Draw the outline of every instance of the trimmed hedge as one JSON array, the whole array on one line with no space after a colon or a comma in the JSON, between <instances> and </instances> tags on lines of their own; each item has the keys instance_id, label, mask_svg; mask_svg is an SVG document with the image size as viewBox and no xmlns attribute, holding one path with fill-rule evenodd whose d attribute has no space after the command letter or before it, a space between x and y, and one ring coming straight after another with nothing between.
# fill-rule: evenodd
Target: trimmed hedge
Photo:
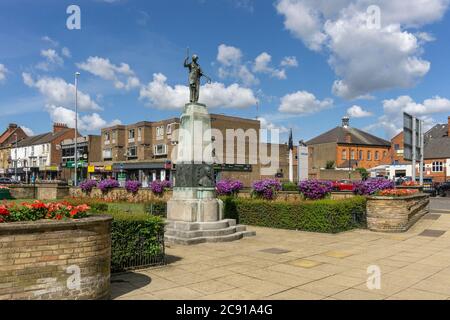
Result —
<instances>
[{"instance_id":1,"label":"trimmed hedge","mask_svg":"<svg viewBox=\"0 0 450 320\"><path fill-rule=\"evenodd\" d=\"M366 199L363 197L355 197L350 199L338 200L324 200L295 202L269 201L250 199L246 199L224 198L225 212L225 217L231 219L236 219L240 224L274 228L326 233L336 233L345 231L360 227L365 227L366 223Z\"/></svg>"},{"instance_id":2,"label":"trimmed hedge","mask_svg":"<svg viewBox=\"0 0 450 320\"><path fill-rule=\"evenodd\" d=\"M112 244L111 267L112 272L118 272L137 267L147 266L164 263L164 222L160 217L152 216L145 214L115 213L111 214L114 219L112 223Z\"/></svg>"},{"instance_id":3,"label":"trimmed hedge","mask_svg":"<svg viewBox=\"0 0 450 320\"><path fill-rule=\"evenodd\" d=\"M156 202L146 203L144 209L144 210L150 214L154 216L157 216L166 218L167 216L167 202L163 201L154 201Z\"/></svg>"}]
</instances>

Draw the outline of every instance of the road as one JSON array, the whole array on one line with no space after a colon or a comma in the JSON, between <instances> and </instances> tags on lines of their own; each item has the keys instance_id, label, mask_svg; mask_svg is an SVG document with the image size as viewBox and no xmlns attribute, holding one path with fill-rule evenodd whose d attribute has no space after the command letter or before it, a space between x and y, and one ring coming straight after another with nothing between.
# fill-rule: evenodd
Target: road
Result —
<instances>
[{"instance_id":1,"label":"road","mask_svg":"<svg viewBox=\"0 0 450 320\"><path fill-rule=\"evenodd\" d=\"M450 214L450 197L445 198L437 197L435 198L431 198L430 209L431 212L446 213Z\"/></svg>"}]
</instances>

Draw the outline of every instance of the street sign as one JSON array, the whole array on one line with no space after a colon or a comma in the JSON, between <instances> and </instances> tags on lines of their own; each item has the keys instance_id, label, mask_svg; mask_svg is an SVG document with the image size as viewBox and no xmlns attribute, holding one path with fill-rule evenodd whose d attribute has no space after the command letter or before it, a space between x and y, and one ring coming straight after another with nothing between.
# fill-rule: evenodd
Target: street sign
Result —
<instances>
[{"instance_id":1,"label":"street sign","mask_svg":"<svg viewBox=\"0 0 450 320\"><path fill-rule=\"evenodd\" d=\"M423 175L424 153L424 142L423 121L414 117L410 114L404 113L404 149L403 158L408 161L412 161L412 180L416 182L416 162L419 161L419 166L420 184L423 185Z\"/></svg>"}]
</instances>

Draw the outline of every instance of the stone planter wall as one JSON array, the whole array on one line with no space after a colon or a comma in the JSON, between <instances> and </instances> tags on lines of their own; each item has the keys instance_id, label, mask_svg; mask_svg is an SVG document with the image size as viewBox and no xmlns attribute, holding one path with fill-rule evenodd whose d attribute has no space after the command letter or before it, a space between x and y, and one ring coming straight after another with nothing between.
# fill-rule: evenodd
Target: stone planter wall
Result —
<instances>
[{"instance_id":1,"label":"stone planter wall","mask_svg":"<svg viewBox=\"0 0 450 320\"><path fill-rule=\"evenodd\" d=\"M428 213L429 200L429 196L425 194L420 194L404 197L380 197L378 196L368 197L367 206L367 219L368 229L381 232L405 232L424 215Z\"/></svg>"},{"instance_id":2,"label":"stone planter wall","mask_svg":"<svg viewBox=\"0 0 450 320\"><path fill-rule=\"evenodd\" d=\"M81 198L99 199L109 201L123 201L139 203L145 202L162 201L166 202L172 198L172 190L165 192L163 196L155 195L149 188L142 188L135 194L129 193L123 188L112 189L104 194L99 188L95 188L89 193L83 192L80 188L70 187L69 193L70 197ZM303 196L297 192L283 192L278 192L278 200L293 201L298 201L303 200ZM331 199L336 200L345 199L354 197L353 192L331 192ZM237 194L241 198L251 198L251 190L246 189Z\"/></svg>"},{"instance_id":3,"label":"stone planter wall","mask_svg":"<svg viewBox=\"0 0 450 320\"><path fill-rule=\"evenodd\" d=\"M19 185L17 186L11 186L10 189L11 196L16 199L34 199L37 195L37 187L35 188L34 186L28 185Z\"/></svg>"},{"instance_id":4,"label":"stone planter wall","mask_svg":"<svg viewBox=\"0 0 450 320\"><path fill-rule=\"evenodd\" d=\"M111 233L111 226L112 218L108 216L98 216L78 220L68 221L52 221L46 220L34 222L8 223L0 224L0 300L19 299L25 299L29 300L42 299L58 300L63 299L108 299L110 294Z\"/></svg>"},{"instance_id":5,"label":"stone planter wall","mask_svg":"<svg viewBox=\"0 0 450 320\"><path fill-rule=\"evenodd\" d=\"M11 196L16 199L33 199L35 198L41 200L54 200L66 198L70 195L70 190L68 186L61 185L57 184L50 184L46 184L26 185L11 186L10 189Z\"/></svg>"}]
</instances>

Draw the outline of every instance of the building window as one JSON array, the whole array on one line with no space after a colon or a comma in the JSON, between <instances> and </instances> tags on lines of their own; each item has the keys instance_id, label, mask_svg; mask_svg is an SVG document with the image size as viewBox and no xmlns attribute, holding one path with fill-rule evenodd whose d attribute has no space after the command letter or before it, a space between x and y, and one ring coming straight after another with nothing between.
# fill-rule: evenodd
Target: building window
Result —
<instances>
[{"instance_id":1,"label":"building window","mask_svg":"<svg viewBox=\"0 0 450 320\"><path fill-rule=\"evenodd\" d=\"M387 154L387 153L385 150L383 153L383 158L386 158Z\"/></svg>"},{"instance_id":2,"label":"building window","mask_svg":"<svg viewBox=\"0 0 450 320\"><path fill-rule=\"evenodd\" d=\"M343 150L342 153L342 160L347 160L347 150Z\"/></svg>"},{"instance_id":3,"label":"building window","mask_svg":"<svg viewBox=\"0 0 450 320\"><path fill-rule=\"evenodd\" d=\"M371 151L368 151L367 154L367 160L371 161L372 160L372 156Z\"/></svg>"},{"instance_id":4,"label":"building window","mask_svg":"<svg viewBox=\"0 0 450 320\"><path fill-rule=\"evenodd\" d=\"M156 136L157 140L159 140L163 139L164 135L164 126L159 126L161 127L157 127L156 130Z\"/></svg>"},{"instance_id":5,"label":"building window","mask_svg":"<svg viewBox=\"0 0 450 320\"><path fill-rule=\"evenodd\" d=\"M109 132L105 132L104 135L105 144L109 144L110 142L110 134Z\"/></svg>"},{"instance_id":6,"label":"building window","mask_svg":"<svg viewBox=\"0 0 450 320\"><path fill-rule=\"evenodd\" d=\"M136 146L132 146L134 147L129 147L127 153L127 157L130 158L137 158L137 150Z\"/></svg>"},{"instance_id":7,"label":"building window","mask_svg":"<svg viewBox=\"0 0 450 320\"><path fill-rule=\"evenodd\" d=\"M363 152L361 149L359 152L359 160L363 160Z\"/></svg>"},{"instance_id":8,"label":"building window","mask_svg":"<svg viewBox=\"0 0 450 320\"><path fill-rule=\"evenodd\" d=\"M136 130L132 129L130 131L129 129L129 134L128 136L129 140L134 140L135 136L135 131Z\"/></svg>"},{"instance_id":9,"label":"building window","mask_svg":"<svg viewBox=\"0 0 450 320\"><path fill-rule=\"evenodd\" d=\"M166 128L166 131L167 135L171 134L172 132L172 124L168 124Z\"/></svg>"},{"instance_id":10,"label":"building window","mask_svg":"<svg viewBox=\"0 0 450 320\"><path fill-rule=\"evenodd\" d=\"M142 139L142 128L138 128L138 141L141 141Z\"/></svg>"},{"instance_id":11,"label":"building window","mask_svg":"<svg viewBox=\"0 0 450 320\"><path fill-rule=\"evenodd\" d=\"M355 151L353 150L351 150L351 160L355 160Z\"/></svg>"},{"instance_id":12,"label":"building window","mask_svg":"<svg viewBox=\"0 0 450 320\"><path fill-rule=\"evenodd\" d=\"M375 154L375 160L378 161L379 159L379 151L376 151Z\"/></svg>"},{"instance_id":13,"label":"building window","mask_svg":"<svg viewBox=\"0 0 450 320\"><path fill-rule=\"evenodd\" d=\"M154 153L156 156L167 155L167 145L164 144L154 145Z\"/></svg>"},{"instance_id":14,"label":"building window","mask_svg":"<svg viewBox=\"0 0 450 320\"><path fill-rule=\"evenodd\" d=\"M400 145L399 144L395 144L394 147L394 149L397 150L395 151L400 150Z\"/></svg>"},{"instance_id":15,"label":"building window","mask_svg":"<svg viewBox=\"0 0 450 320\"><path fill-rule=\"evenodd\" d=\"M115 143L116 143L117 137L117 130L114 130L112 134L112 142Z\"/></svg>"},{"instance_id":16,"label":"building window","mask_svg":"<svg viewBox=\"0 0 450 320\"><path fill-rule=\"evenodd\" d=\"M444 170L443 162L439 162L439 161L437 162L433 162L432 165L432 172L443 172Z\"/></svg>"},{"instance_id":17,"label":"building window","mask_svg":"<svg viewBox=\"0 0 450 320\"><path fill-rule=\"evenodd\" d=\"M103 152L103 159L106 160L112 160L112 149L104 149Z\"/></svg>"}]
</instances>

